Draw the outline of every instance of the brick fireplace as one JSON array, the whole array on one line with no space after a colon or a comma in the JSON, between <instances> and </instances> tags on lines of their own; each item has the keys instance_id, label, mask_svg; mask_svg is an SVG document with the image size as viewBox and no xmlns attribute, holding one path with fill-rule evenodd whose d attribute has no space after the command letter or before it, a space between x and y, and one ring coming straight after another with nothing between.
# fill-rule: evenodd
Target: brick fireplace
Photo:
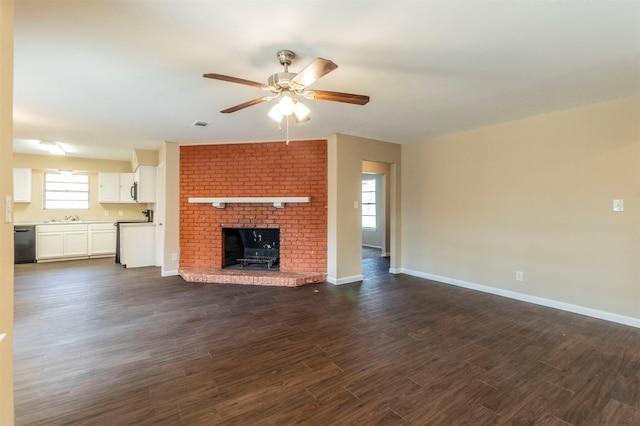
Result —
<instances>
[{"instance_id":1,"label":"brick fireplace","mask_svg":"<svg viewBox=\"0 0 640 426\"><path fill-rule=\"evenodd\" d=\"M260 143L184 146L180 147L180 269L192 271L196 269L220 269L224 266L223 241L223 228L278 228L280 233L279 267L280 273L312 273L326 278L327 259L327 141L321 140L283 143ZM215 207L210 203L190 203L189 199L211 197L309 197L306 203L284 203L280 208L271 203L225 203L223 207Z\"/></svg>"}]
</instances>

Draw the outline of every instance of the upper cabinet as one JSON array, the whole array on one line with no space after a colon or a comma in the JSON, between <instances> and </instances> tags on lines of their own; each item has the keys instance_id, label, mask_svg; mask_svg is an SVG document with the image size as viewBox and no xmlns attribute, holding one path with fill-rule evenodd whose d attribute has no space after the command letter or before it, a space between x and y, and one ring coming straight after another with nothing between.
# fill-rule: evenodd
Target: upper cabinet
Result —
<instances>
[{"instance_id":1,"label":"upper cabinet","mask_svg":"<svg viewBox=\"0 0 640 426\"><path fill-rule=\"evenodd\" d=\"M99 181L99 203L115 203L119 202L119 173L98 173Z\"/></svg>"},{"instance_id":2,"label":"upper cabinet","mask_svg":"<svg viewBox=\"0 0 640 426\"><path fill-rule=\"evenodd\" d=\"M119 173L119 198L121 203L132 203L136 202L133 194L134 178L134 173Z\"/></svg>"},{"instance_id":3,"label":"upper cabinet","mask_svg":"<svg viewBox=\"0 0 640 426\"><path fill-rule=\"evenodd\" d=\"M136 201L138 202L151 203L156 202L156 167L152 166L139 166L134 173L134 179L136 187Z\"/></svg>"},{"instance_id":4,"label":"upper cabinet","mask_svg":"<svg viewBox=\"0 0 640 426\"><path fill-rule=\"evenodd\" d=\"M30 168L13 168L13 180L14 188L13 192L14 202L19 203L27 203L31 202L31 178L32 174Z\"/></svg>"},{"instance_id":5,"label":"upper cabinet","mask_svg":"<svg viewBox=\"0 0 640 426\"><path fill-rule=\"evenodd\" d=\"M133 203L137 202L148 203L152 203L156 201L156 166L139 166L134 173L99 173L99 203Z\"/></svg>"},{"instance_id":6,"label":"upper cabinet","mask_svg":"<svg viewBox=\"0 0 640 426\"><path fill-rule=\"evenodd\" d=\"M99 203L133 203L135 201L132 195L132 191L134 180L134 173L101 173L98 174L99 178Z\"/></svg>"}]
</instances>

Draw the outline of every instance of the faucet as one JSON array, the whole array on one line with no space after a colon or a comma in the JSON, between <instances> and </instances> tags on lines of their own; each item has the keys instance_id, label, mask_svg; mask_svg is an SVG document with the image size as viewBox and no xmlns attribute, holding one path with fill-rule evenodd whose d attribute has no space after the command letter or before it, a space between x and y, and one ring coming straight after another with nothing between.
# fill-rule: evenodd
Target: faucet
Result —
<instances>
[{"instance_id":1,"label":"faucet","mask_svg":"<svg viewBox=\"0 0 640 426\"><path fill-rule=\"evenodd\" d=\"M79 216L77 215L67 215L69 216L65 216L65 221L79 221Z\"/></svg>"}]
</instances>

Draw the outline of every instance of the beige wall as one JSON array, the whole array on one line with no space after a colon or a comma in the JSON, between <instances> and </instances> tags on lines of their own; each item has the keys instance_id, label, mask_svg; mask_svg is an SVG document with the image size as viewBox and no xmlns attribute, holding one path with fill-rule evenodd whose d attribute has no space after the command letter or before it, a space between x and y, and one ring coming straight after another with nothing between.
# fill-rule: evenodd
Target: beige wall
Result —
<instances>
[{"instance_id":1,"label":"beige wall","mask_svg":"<svg viewBox=\"0 0 640 426\"><path fill-rule=\"evenodd\" d=\"M0 209L2 216L0 223L0 334L8 334L0 343L0 425L14 425L13 392L13 286L14 279L13 270L13 228L12 223L5 223L5 197L13 194L12 156L13 144L13 17L14 5L13 0L2 0L0 4L0 198Z\"/></svg>"},{"instance_id":2,"label":"beige wall","mask_svg":"<svg viewBox=\"0 0 640 426\"><path fill-rule=\"evenodd\" d=\"M14 154L13 167L24 167L32 169L32 203L15 203L15 219L16 223L25 222L32 222L63 219L67 215L78 215L81 220L98 220L102 221L131 220L145 220L142 210L148 208L148 203L98 203L98 197L99 185L98 172L131 172L131 163L127 161L101 160L45 155ZM71 170L83 170L89 172L90 192L90 205L88 210L43 210L43 192L44 172L48 169Z\"/></svg>"},{"instance_id":3,"label":"beige wall","mask_svg":"<svg viewBox=\"0 0 640 426\"><path fill-rule=\"evenodd\" d=\"M157 166L159 158L157 151L151 150L145 150L135 149L132 156L131 165L131 170L136 170L140 166Z\"/></svg>"},{"instance_id":4,"label":"beige wall","mask_svg":"<svg viewBox=\"0 0 640 426\"><path fill-rule=\"evenodd\" d=\"M390 163L390 175L391 194L390 198L391 248L391 269L395 272L397 263L400 258L399 233L400 222L399 209L399 170L401 151L398 144L345 135L337 134L328 138L329 183L328 222L328 281L335 284L357 281L362 279L362 256L361 211L360 207L362 162L367 161ZM353 208L356 201L358 206Z\"/></svg>"},{"instance_id":5,"label":"beige wall","mask_svg":"<svg viewBox=\"0 0 640 426\"><path fill-rule=\"evenodd\" d=\"M130 173L134 170L131 167L131 162L127 161L104 160L64 156L48 155L38 155L14 153L13 163L13 167L25 167L37 169L81 170L100 172L117 172Z\"/></svg>"},{"instance_id":6,"label":"beige wall","mask_svg":"<svg viewBox=\"0 0 640 426\"><path fill-rule=\"evenodd\" d=\"M402 271L461 285L479 285L490 291L560 306L606 317L610 313L614 320L640 319L640 97L631 97L547 114L409 145L402 146ZM613 199L624 199L625 212L612 212ZM524 272L524 282L515 281L515 271Z\"/></svg>"},{"instance_id":7,"label":"beige wall","mask_svg":"<svg viewBox=\"0 0 640 426\"><path fill-rule=\"evenodd\" d=\"M157 217L158 224L162 223L158 228L160 237L163 241L162 268L161 274L165 276L178 274L180 247L179 238L179 201L180 195L179 191L180 177L180 157L179 144L166 142L161 147L159 151L159 156L160 170L163 170L164 174L163 180L164 186L163 206L159 208L163 217ZM177 254L177 260L172 258L173 253Z\"/></svg>"}]
</instances>

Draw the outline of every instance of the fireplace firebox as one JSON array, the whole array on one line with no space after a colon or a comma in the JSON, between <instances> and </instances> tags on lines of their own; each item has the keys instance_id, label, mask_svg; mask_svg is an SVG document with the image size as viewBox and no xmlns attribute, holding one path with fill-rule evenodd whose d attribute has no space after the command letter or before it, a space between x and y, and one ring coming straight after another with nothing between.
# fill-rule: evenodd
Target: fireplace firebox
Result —
<instances>
[{"instance_id":1,"label":"fireplace firebox","mask_svg":"<svg viewBox=\"0 0 640 426\"><path fill-rule=\"evenodd\" d=\"M272 270L278 270L280 257L280 229L276 228L222 228L223 236L223 268L267 269Z\"/></svg>"}]
</instances>

